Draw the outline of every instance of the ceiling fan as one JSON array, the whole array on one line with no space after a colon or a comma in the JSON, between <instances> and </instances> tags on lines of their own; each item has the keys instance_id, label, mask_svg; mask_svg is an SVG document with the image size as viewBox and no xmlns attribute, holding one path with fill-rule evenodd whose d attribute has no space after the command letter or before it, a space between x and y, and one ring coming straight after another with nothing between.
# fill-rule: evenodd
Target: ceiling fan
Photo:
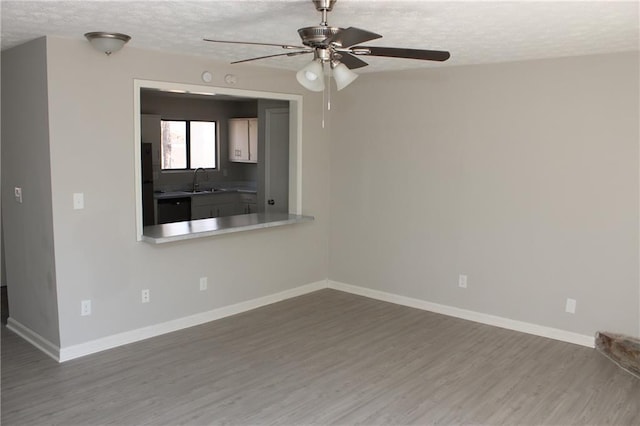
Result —
<instances>
[{"instance_id":1,"label":"ceiling fan","mask_svg":"<svg viewBox=\"0 0 640 426\"><path fill-rule=\"evenodd\" d=\"M305 27L297 30L304 46L257 42L251 42L204 39L209 42L267 46L274 46L289 50L285 53L274 54L235 61L232 64L252 61L281 56L295 56L304 54L313 53L314 59L297 73L297 79L301 85L310 90L319 92L324 90L324 64L330 64L338 90L342 90L359 76L351 70L369 65L359 56L371 56L413 59L435 61L445 61L450 58L450 53L446 51L370 46L362 46L358 44L381 38L382 35L354 27L342 28L329 26L327 22L327 14L331 11L337 0L312 0L317 10L322 13L322 22L317 26Z\"/></svg>"}]
</instances>

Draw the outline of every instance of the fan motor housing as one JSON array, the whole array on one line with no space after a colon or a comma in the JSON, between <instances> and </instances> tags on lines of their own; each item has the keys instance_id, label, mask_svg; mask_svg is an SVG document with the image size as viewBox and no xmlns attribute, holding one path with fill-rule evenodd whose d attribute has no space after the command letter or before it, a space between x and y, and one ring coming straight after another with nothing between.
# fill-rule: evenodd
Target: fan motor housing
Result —
<instances>
[{"instance_id":1,"label":"fan motor housing","mask_svg":"<svg viewBox=\"0 0 640 426\"><path fill-rule=\"evenodd\" d=\"M312 0L315 6L318 11L331 11L336 1L337 0Z\"/></svg>"},{"instance_id":2,"label":"fan motor housing","mask_svg":"<svg viewBox=\"0 0 640 426\"><path fill-rule=\"evenodd\" d=\"M325 43L325 40L340 31L343 28L324 26L312 26L298 29L298 33L301 38L304 45L316 48L317 47L325 48L328 47L328 43Z\"/></svg>"}]
</instances>

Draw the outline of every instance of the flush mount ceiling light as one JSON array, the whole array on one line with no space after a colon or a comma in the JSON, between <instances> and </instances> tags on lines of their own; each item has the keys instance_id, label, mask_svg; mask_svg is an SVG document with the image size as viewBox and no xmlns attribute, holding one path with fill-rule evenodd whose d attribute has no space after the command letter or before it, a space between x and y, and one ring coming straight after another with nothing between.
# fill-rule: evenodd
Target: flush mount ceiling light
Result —
<instances>
[{"instance_id":1,"label":"flush mount ceiling light","mask_svg":"<svg viewBox=\"0 0 640 426\"><path fill-rule=\"evenodd\" d=\"M85 36L94 48L104 53L108 56L122 48L131 38L131 37L125 34L104 32L90 32L85 34Z\"/></svg>"}]
</instances>

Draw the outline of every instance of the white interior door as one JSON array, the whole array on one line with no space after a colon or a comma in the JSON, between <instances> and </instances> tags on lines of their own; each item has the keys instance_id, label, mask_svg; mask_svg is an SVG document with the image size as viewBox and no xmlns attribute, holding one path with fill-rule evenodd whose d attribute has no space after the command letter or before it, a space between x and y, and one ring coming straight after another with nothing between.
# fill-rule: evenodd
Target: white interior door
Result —
<instances>
[{"instance_id":1,"label":"white interior door","mask_svg":"<svg viewBox=\"0 0 640 426\"><path fill-rule=\"evenodd\" d=\"M289 108L266 108L265 131L265 150L266 154L265 163L265 212L270 213L288 213L288 203L289 191L288 187L289 177Z\"/></svg>"}]
</instances>

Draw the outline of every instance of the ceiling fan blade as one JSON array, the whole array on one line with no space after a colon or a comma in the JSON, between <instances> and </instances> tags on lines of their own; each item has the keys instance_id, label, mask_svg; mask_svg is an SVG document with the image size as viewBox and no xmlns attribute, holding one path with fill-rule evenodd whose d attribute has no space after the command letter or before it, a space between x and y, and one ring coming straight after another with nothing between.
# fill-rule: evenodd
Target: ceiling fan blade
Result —
<instances>
[{"instance_id":1,"label":"ceiling fan blade","mask_svg":"<svg viewBox=\"0 0 640 426\"><path fill-rule=\"evenodd\" d=\"M342 30L324 40L326 44L334 43L341 47L345 48L360 43L380 38L382 37L382 35L354 27L350 27Z\"/></svg>"},{"instance_id":2,"label":"ceiling fan blade","mask_svg":"<svg viewBox=\"0 0 640 426\"><path fill-rule=\"evenodd\" d=\"M247 59L231 62L231 64L234 64L248 62L258 60L275 57L282 56L296 56L302 54L311 53L314 51L312 50L305 50L303 51L292 52L277 54L269 55Z\"/></svg>"},{"instance_id":3,"label":"ceiling fan blade","mask_svg":"<svg viewBox=\"0 0 640 426\"><path fill-rule=\"evenodd\" d=\"M337 52L340 56L339 61L344 64L347 68L351 69L355 69L363 67L369 65L366 62L346 52Z\"/></svg>"},{"instance_id":4,"label":"ceiling fan blade","mask_svg":"<svg viewBox=\"0 0 640 426\"><path fill-rule=\"evenodd\" d=\"M270 46L280 47L286 49L308 49L304 46L298 46L283 44L266 43L258 42L248 42L238 41L216 40L204 38L203 41L211 42L216 43L239 44L249 45Z\"/></svg>"},{"instance_id":5,"label":"ceiling fan blade","mask_svg":"<svg viewBox=\"0 0 640 426\"><path fill-rule=\"evenodd\" d=\"M416 49L369 46L356 46L349 49L350 53L357 55L377 56L386 57L402 58L437 61L445 61L450 58L450 53L446 51L440 51Z\"/></svg>"}]
</instances>

